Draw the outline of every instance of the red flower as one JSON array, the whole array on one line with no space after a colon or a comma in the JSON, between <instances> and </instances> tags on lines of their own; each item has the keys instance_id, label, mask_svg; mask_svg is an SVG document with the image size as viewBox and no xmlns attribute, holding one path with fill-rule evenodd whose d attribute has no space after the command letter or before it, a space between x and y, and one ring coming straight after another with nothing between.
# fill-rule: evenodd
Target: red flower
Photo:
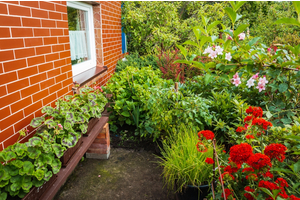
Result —
<instances>
[{"instance_id":1,"label":"red flower","mask_svg":"<svg viewBox=\"0 0 300 200\"><path fill-rule=\"evenodd\" d=\"M247 199L248 200L254 200L254 199L251 194L247 193L244 193L244 195ZM246 186L244 190L249 192L253 192L252 193L256 190L250 188L249 186Z\"/></svg>"},{"instance_id":2,"label":"red flower","mask_svg":"<svg viewBox=\"0 0 300 200\"><path fill-rule=\"evenodd\" d=\"M241 171L244 172L254 172L254 169L249 167L247 168L245 168Z\"/></svg>"},{"instance_id":3,"label":"red flower","mask_svg":"<svg viewBox=\"0 0 300 200\"><path fill-rule=\"evenodd\" d=\"M246 178L248 180L250 180L257 181L258 179L257 175L252 173L252 174L247 175Z\"/></svg>"},{"instance_id":4,"label":"red flower","mask_svg":"<svg viewBox=\"0 0 300 200\"><path fill-rule=\"evenodd\" d=\"M198 132L198 136L200 139L202 134L203 136L204 137L208 140L213 140L214 136L214 133L211 131L207 130L203 130L203 131Z\"/></svg>"},{"instance_id":5,"label":"red flower","mask_svg":"<svg viewBox=\"0 0 300 200\"><path fill-rule=\"evenodd\" d=\"M268 171L265 173L261 175L266 178L268 177L272 179L273 178L273 174Z\"/></svg>"},{"instance_id":6,"label":"red flower","mask_svg":"<svg viewBox=\"0 0 300 200\"><path fill-rule=\"evenodd\" d=\"M277 178L275 182L281 186L282 187L289 187L289 186L286 180L282 178Z\"/></svg>"},{"instance_id":7,"label":"red flower","mask_svg":"<svg viewBox=\"0 0 300 200\"><path fill-rule=\"evenodd\" d=\"M275 144L271 144L267 146L266 147L264 151L265 154L271 159L275 158L282 163L285 158L285 152L287 149L287 147L281 144L279 144L273 143Z\"/></svg>"},{"instance_id":8,"label":"red flower","mask_svg":"<svg viewBox=\"0 0 300 200\"><path fill-rule=\"evenodd\" d=\"M249 144L245 143L240 143L242 144L232 146L230 149L230 159L237 164L241 164L247 161L249 157L253 155L253 150L251 146Z\"/></svg>"},{"instance_id":9,"label":"red flower","mask_svg":"<svg viewBox=\"0 0 300 200\"><path fill-rule=\"evenodd\" d=\"M256 138L252 135L246 135L246 139L254 139Z\"/></svg>"},{"instance_id":10,"label":"red flower","mask_svg":"<svg viewBox=\"0 0 300 200\"><path fill-rule=\"evenodd\" d=\"M208 164L213 164L214 162L215 161L211 158L206 158L205 162Z\"/></svg>"},{"instance_id":11,"label":"red flower","mask_svg":"<svg viewBox=\"0 0 300 200\"><path fill-rule=\"evenodd\" d=\"M271 161L269 157L265 155L260 153L257 153L253 155L248 159L247 164L253 168L253 169L257 169L259 170L264 168L265 169L271 167L272 167Z\"/></svg>"},{"instance_id":12,"label":"red flower","mask_svg":"<svg viewBox=\"0 0 300 200\"><path fill-rule=\"evenodd\" d=\"M267 130L269 126L272 127L272 123L265 120L266 119L258 118L254 118L252 122L252 125L256 125L264 127L262 128L266 130Z\"/></svg>"},{"instance_id":13,"label":"red flower","mask_svg":"<svg viewBox=\"0 0 300 200\"><path fill-rule=\"evenodd\" d=\"M252 107L250 106L247 110L246 108L246 113L249 114L251 114L255 117L262 117L263 113L263 112L262 108L258 107Z\"/></svg>"},{"instance_id":14,"label":"red flower","mask_svg":"<svg viewBox=\"0 0 300 200\"><path fill-rule=\"evenodd\" d=\"M234 176L232 176L229 172L225 172L222 174L221 175L223 181L230 181L235 180ZM221 179L219 179L220 180L221 182Z\"/></svg>"},{"instance_id":15,"label":"red flower","mask_svg":"<svg viewBox=\"0 0 300 200\"><path fill-rule=\"evenodd\" d=\"M271 190L269 191L275 190L280 188L274 183L267 181L261 180L258 185L258 187L262 187Z\"/></svg>"},{"instance_id":16,"label":"red flower","mask_svg":"<svg viewBox=\"0 0 300 200\"><path fill-rule=\"evenodd\" d=\"M253 118L253 116L247 116L244 118L244 122L251 121Z\"/></svg>"},{"instance_id":17,"label":"red flower","mask_svg":"<svg viewBox=\"0 0 300 200\"><path fill-rule=\"evenodd\" d=\"M201 152L207 152L207 149L203 143L199 142L196 144L196 146L198 151Z\"/></svg>"},{"instance_id":18,"label":"red flower","mask_svg":"<svg viewBox=\"0 0 300 200\"><path fill-rule=\"evenodd\" d=\"M291 195L290 198L290 200L300 200L300 198L297 197L293 195Z\"/></svg>"},{"instance_id":19,"label":"red flower","mask_svg":"<svg viewBox=\"0 0 300 200\"><path fill-rule=\"evenodd\" d=\"M225 191L224 189L225 193L226 199L228 199L228 197L232 194L230 189L226 188L225 187ZM224 194L222 191L222 198L224 198Z\"/></svg>"},{"instance_id":20,"label":"red flower","mask_svg":"<svg viewBox=\"0 0 300 200\"><path fill-rule=\"evenodd\" d=\"M229 165L224 168L224 172L235 173L241 168L236 167L232 167Z\"/></svg>"},{"instance_id":21,"label":"red flower","mask_svg":"<svg viewBox=\"0 0 300 200\"><path fill-rule=\"evenodd\" d=\"M247 129L244 127L238 127L236 130L236 132L242 132Z\"/></svg>"},{"instance_id":22,"label":"red flower","mask_svg":"<svg viewBox=\"0 0 300 200\"><path fill-rule=\"evenodd\" d=\"M223 149L223 153L226 153L225 149L224 151Z\"/></svg>"}]
</instances>

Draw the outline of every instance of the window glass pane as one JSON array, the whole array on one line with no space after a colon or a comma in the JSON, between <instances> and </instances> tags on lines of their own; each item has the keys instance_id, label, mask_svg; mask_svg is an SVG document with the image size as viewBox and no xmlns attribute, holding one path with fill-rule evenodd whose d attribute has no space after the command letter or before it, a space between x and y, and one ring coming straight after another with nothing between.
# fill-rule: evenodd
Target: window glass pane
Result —
<instances>
[{"instance_id":1,"label":"window glass pane","mask_svg":"<svg viewBox=\"0 0 300 200\"><path fill-rule=\"evenodd\" d=\"M91 59L91 56L89 44L89 40L88 35L89 37L88 18L88 12L86 11L70 7L67 7L68 17L69 34L70 40L71 57L72 65L74 65Z\"/></svg>"}]
</instances>

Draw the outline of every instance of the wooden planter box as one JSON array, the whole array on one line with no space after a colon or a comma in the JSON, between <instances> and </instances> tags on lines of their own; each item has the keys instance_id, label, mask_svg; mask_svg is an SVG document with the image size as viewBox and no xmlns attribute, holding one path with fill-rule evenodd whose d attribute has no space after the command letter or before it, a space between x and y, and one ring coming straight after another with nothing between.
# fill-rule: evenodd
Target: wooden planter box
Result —
<instances>
[{"instance_id":1,"label":"wooden planter box","mask_svg":"<svg viewBox=\"0 0 300 200\"><path fill-rule=\"evenodd\" d=\"M73 155L78 149L81 145L83 141L82 138L84 137L80 136L82 137L80 138L75 146L71 148L67 149L67 150L64 154L60 159L60 160L62 163L62 167L66 167L69 161L72 157Z\"/></svg>"},{"instance_id":2,"label":"wooden planter box","mask_svg":"<svg viewBox=\"0 0 300 200\"><path fill-rule=\"evenodd\" d=\"M88 137L90 133L94 126L98 123L99 119L100 118L94 118L90 119L88 126L87 133L83 135L87 137L87 135Z\"/></svg>"}]
</instances>

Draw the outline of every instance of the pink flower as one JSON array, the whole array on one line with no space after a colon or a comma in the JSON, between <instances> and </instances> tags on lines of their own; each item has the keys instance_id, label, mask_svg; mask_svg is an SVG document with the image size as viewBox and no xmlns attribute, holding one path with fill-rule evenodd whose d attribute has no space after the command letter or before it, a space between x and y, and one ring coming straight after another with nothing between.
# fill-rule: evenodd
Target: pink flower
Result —
<instances>
[{"instance_id":1,"label":"pink flower","mask_svg":"<svg viewBox=\"0 0 300 200\"><path fill-rule=\"evenodd\" d=\"M225 59L229 61L231 61L232 57L230 52L225 54Z\"/></svg>"},{"instance_id":2,"label":"pink flower","mask_svg":"<svg viewBox=\"0 0 300 200\"><path fill-rule=\"evenodd\" d=\"M233 79L233 82L232 82L235 86L239 86L237 85L241 84L240 78L236 78L238 79Z\"/></svg>"},{"instance_id":3,"label":"pink flower","mask_svg":"<svg viewBox=\"0 0 300 200\"><path fill-rule=\"evenodd\" d=\"M257 79L259 75L259 73L257 73L251 77L253 78L251 79Z\"/></svg>"},{"instance_id":4,"label":"pink flower","mask_svg":"<svg viewBox=\"0 0 300 200\"><path fill-rule=\"evenodd\" d=\"M229 35L228 34L227 40L233 40L233 38ZM231 33L234 31L230 30Z\"/></svg>"},{"instance_id":5,"label":"pink flower","mask_svg":"<svg viewBox=\"0 0 300 200\"><path fill-rule=\"evenodd\" d=\"M270 52L271 52L271 48L268 48L267 51Z\"/></svg>"},{"instance_id":6,"label":"pink flower","mask_svg":"<svg viewBox=\"0 0 300 200\"><path fill-rule=\"evenodd\" d=\"M209 54L212 52L213 52L212 47L210 47L208 46L203 53L204 54L210 53Z\"/></svg>"},{"instance_id":7,"label":"pink flower","mask_svg":"<svg viewBox=\"0 0 300 200\"><path fill-rule=\"evenodd\" d=\"M245 33L241 33L238 35L239 39L240 40L244 40L245 38Z\"/></svg>"},{"instance_id":8,"label":"pink flower","mask_svg":"<svg viewBox=\"0 0 300 200\"><path fill-rule=\"evenodd\" d=\"M213 59L216 58L217 58L217 51L214 51L212 50L209 55L209 57Z\"/></svg>"},{"instance_id":9,"label":"pink flower","mask_svg":"<svg viewBox=\"0 0 300 200\"><path fill-rule=\"evenodd\" d=\"M60 124L58 124L58 127L62 130L63 130L63 126Z\"/></svg>"},{"instance_id":10,"label":"pink flower","mask_svg":"<svg viewBox=\"0 0 300 200\"><path fill-rule=\"evenodd\" d=\"M259 83L258 82L258 86L255 88L259 89L259 93L260 92L263 90L265 90L265 84Z\"/></svg>"},{"instance_id":11,"label":"pink flower","mask_svg":"<svg viewBox=\"0 0 300 200\"><path fill-rule=\"evenodd\" d=\"M237 74L233 75L233 79L235 79L239 78L239 76L237 72L235 73Z\"/></svg>"},{"instance_id":12,"label":"pink flower","mask_svg":"<svg viewBox=\"0 0 300 200\"><path fill-rule=\"evenodd\" d=\"M223 50L220 46L216 46L215 50L217 53L217 55L222 55L223 54Z\"/></svg>"},{"instance_id":13,"label":"pink flower","mask_svg":"<svg viewBox=\"0 0 300 200\"><path fill-rule=\"evenodd\" d=\"M266 76L262 77L264 78L259 78L259 83L257 84L261 84L260 83L265 85L266 84L269 82L266 80Z\"/></svg>"}]
</instances>

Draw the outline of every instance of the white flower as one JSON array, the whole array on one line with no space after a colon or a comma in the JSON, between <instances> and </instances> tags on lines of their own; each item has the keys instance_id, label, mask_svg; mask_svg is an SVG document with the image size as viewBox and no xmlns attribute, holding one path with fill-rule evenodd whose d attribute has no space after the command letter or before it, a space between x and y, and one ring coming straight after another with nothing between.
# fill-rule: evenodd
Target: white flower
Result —
<instances>
[{"instance_id":1,"label":"white flower","mask_svg":"<svg viewBox=\"0 0 300 200\"><path fill-rule=\"evenodd\" d=\"M209 57L213 59L216 58L217 58L217 52L212 50L209 55Z\"/></svg>"},{"instance_id":2,"label":"white flower","mask_svg":"<svg viewBox=\"0 0 300 200\"><path fill-rule=\"evenodd\" d=\"M223 50L220 46L216 46L215 50L217 53L217 55L222 55L223 54Z\"/></svg>"},{"instance_id":3,"label":"white flower","mask_svg":"<svg viewBox=\"0 0 300 200\"><path fill-rule=\"evenodd\" d=\"M231 61L232 57L230 52L225 54L225 59L229 61Z\"/></svg>"},{"instance_id":4,"label":"white flower","mask_svg":"<svg viewBox=\"0 0 300 200\"><path fill-rule=\"evenodd\" d=\"M247 81L247 84L246 84L248 87L249 89L251 86L255 86L254 85L255 80L251 78Z\"/></svg>"},{"instance_id":5,"label":"white flower","mask_svg":"<svg viewBox=\"0 0 300 200\"><path fill-rule=\"evenodd\" d=\"M214 50L211 49L213 48L208 46L203 53L204 54L210 53L209 54Z\"/></svg>"},{"instance_id":6,"label":"white flower","mask_svg":"<svg viewBox=\"0 0 300 200\"><path fill-rule=\"evenodd\" d=\"M238 35L239 39L240 40L244 40L245 38L245 33L241 33Z\"/></svg>"}]
</instances>

